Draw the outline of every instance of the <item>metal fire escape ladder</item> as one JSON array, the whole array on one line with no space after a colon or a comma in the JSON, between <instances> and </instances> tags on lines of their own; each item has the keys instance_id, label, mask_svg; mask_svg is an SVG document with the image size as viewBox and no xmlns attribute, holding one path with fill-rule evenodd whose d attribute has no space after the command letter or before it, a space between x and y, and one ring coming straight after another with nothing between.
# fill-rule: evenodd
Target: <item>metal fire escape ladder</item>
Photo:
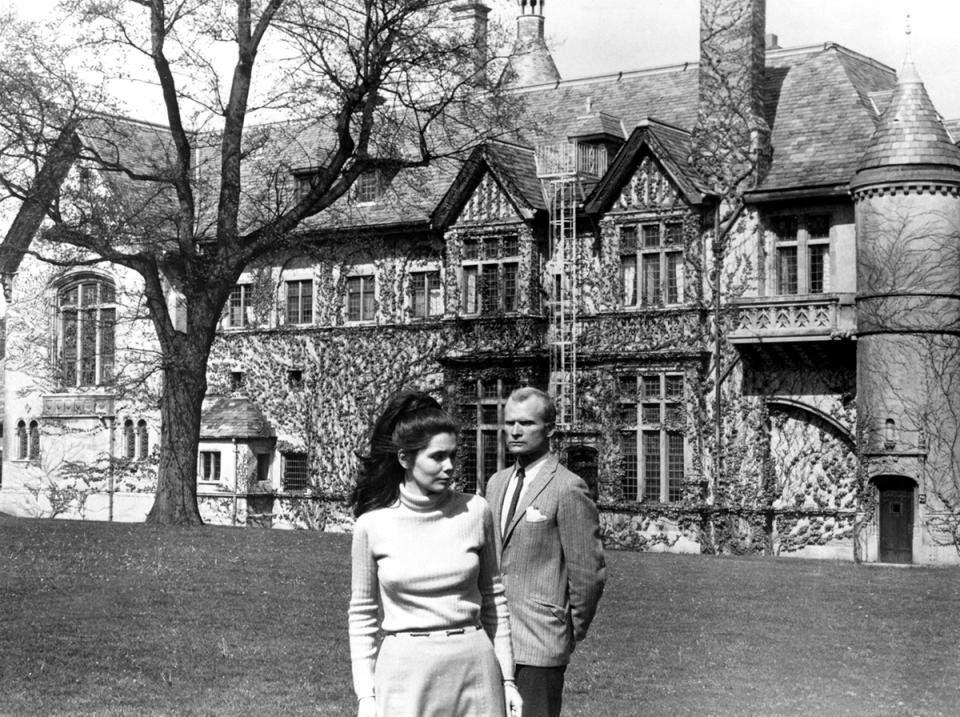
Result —
<instances>
[{"instance_id":1,"label":"metal fire escape ladder","mask_svg":"<svg viewBox=\"0 0 960 717\"><path fill-rule=\"evenodd\" d=\"M554 298L550 330L550 366L552 387L557 403L557 426L561 429L569 429L577 423L577 320L579 279L576 234L576 219L579 183L574 165L573 171L569 171L550 181L551 210L549 231L550 255L555 263Z\"/></svg>"}]
</instances>

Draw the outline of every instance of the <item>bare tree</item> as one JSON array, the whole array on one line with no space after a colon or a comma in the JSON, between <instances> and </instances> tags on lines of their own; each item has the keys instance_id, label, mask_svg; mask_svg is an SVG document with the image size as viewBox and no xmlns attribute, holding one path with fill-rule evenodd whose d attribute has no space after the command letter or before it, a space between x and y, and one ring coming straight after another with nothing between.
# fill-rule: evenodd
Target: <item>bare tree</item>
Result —
<instances>
[{"instance_id":1,"label":"bare tree","mask_svg":"<svg viewBox=\"0 0 960 717\"><path fill-rule=\"evenodd\" d=\"M24 71L7 52L0 70L0 89L8 98L29 88L29 103L0 106L3 137L0 187L20 206L0 256L6 274L28 250L65 265L105 261L133 270L142 278L146 301L160 348L164 388L161 400L161 445L157 493L148 521L169 524L198 523L195 471L208 356L225 302L247 264L304 241L306 219L313 231L321 230L359 177L373 171L388 177L460 155L467 147L505 128L506 105L484 81L493 51L483 57L446 0L71 0L65 7L81 24L85 58L84 86L105 87L145 65L162 102L162 126L119 120L102 93L79 92L79 79L61 70L66 55L39 41L28 46L37 63ZM30 246L42 220L45 252ZM72 167L80 168L75 181L64 181ZM254 123L257 116L284 121Z\"/></svg>"}]
</instances>

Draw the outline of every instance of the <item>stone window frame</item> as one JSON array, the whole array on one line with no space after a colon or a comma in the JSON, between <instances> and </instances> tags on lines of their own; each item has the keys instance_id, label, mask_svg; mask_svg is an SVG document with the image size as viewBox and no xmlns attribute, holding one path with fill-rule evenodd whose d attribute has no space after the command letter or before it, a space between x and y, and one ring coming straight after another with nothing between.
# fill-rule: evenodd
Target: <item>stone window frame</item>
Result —
<instances>
[{"instance_id":1,"label":"stone window frame","mask_svg":"<svg viewBox=\"0 0 960 717\"><path fill-rule=\"evenodd\" d=\"M314 323L316 313L315 309L316 291L315 282L312 276L300 276L292 274L283 278L283 298L282 313L285 325L308 326ZM291 296L291 289L295 285L298 290L296 298ZM304 287L309 287L309 297L304 297ZM295 312L291 312L291 299L295 302Z\"/></svg>"},{"instance_id":2,"label":"stone window frame","mask_svg":"<svg viewBox=\"0 0 960 717\"><path fill-rule=\"evenodd\" d=\"M282 462L281 485L283 491L299 491L306 490L310 487L309 474L309 454L305 451L286 451L281 453Z\"/></svg>"},{"instance_id":3,"label":"stone window frame","mask_svg":"<svg viewBox=\"0 0 960 717\"><path fill-rule=\"evenodd\" d=\"M765 217L764 224L767 228L770 257L768 289L771 296L810 296L830 293L835 263L834 216L830 210L813 208L801 211L794 210L771 213ZM817 222L824 222L826 231L817 226ZM792 272L792 277L784 277L785 270ZM815 278L819 266L819 279Z\"/></svg>"},{"instance_id":4,"label":"stone window frame","mask_svg":"<svg viewBox=\"0 0 960 717\"><path fill-rule=\"evenodd\" d=\"M673 503L683 499L683 483L689 471L688 464L690 452L685 433L678 425L684 422L684 398L686 391L686 376L682 370L674 368L651 368L623 374L618 377L621 464L622 470L621 490L625 501L647 503Z\"/></svg>"},{"instance_id":5,"label":"stone window frame","mask_svg":"<svg viewBox=\"0 0 960 717\"><path fill-rule=\"evenodd\" d=\"M659 308L682 305L685 300L685 263L686 257L683 218L678 216L655 219L640 219L618 225L620 295L617 302L625 309L642 309ZM647 267L656 270L656 281L652 286L647 277ZM632 278L628 274L628 258L632 260Z\"/></svg>"},{"instance_id":6,"label":"stone window frame","mask_svg":"<svg viewBox=\"0 0 960 717\"><path fill-rule=\"evenodd\" d=\"M126 460L135 461L145 461L149 452L149 434L146 420L141 418L135 422L131 417L124 420L122 431L122 444L123 456Z\"/></svg>"},{"instance_id":7,"label":"stone window frame","mask_svg":"<svg viewBox=\"0 0 960 717\"><path fill-rule=\"evenodd\" d=\"M378 298L378 278L374 266L359 266L352 268L344 278L343 311L345 323L353 325L362 324L371 324L376 323L379 305ZM353 292L351 285L359 280L359 315L355 318L351 316L351 296ZM371 300L369 315L366 314L364 301L367 297Z\"/></svg>"},{"instance_id":8,"label":"stone window frame","mask_svg":"<svg viewBox=\"0 0 960 717\"><path fill-rule=\"evenodd\" d=\"M34 419L28 421L25 419L19 419L16 424L15 441L15 457L13 460L25 462L30 461L38 461L41 455L40 438L40 425L38 420Z\"/></svg>"},{"instance_id":9,"label":"stone window frame","mask_svg":"<svg viewBox=\"0 0 960 717\"><path fill-rule=\"evenodd\" d=\"M207 450L200 450L198 456L198 483L209 484L216 484L220 482L222 473L222 458L221 451Z\"/></svg>"},{"instance_id":10,"label":"stone window frame","mask_svg":"<svg viewBox=\"0 0 960 717\"><path fill-rule=\"evenodd\" d=\"M463 316L480 317L486 315L516 315L519 311L520 235L518 231L499 231L492 233L471 233L463 236L459 270L460 312Z\"/></svg>"},{"instance_id":11,"label":"stone window frame","mask_svg":"<svg viewBox=\"0 0 960 717\"><path fill-rule=\"evenodd\" d=\"M492 474L506 466L509 461L503 436L504 410L509 394L521 385L514 377L495 376L469 379L463 383L458 407L460 415L464 419L458 455L460 461L461 491L467 493L485 491L486 481Z\"/></svg>"},{"instance_id":12,"label":"stone window frame","mask_svg":"<svg viewBox=\"0 0 960 717\"><path fill-rule=\"evenodd\" d=\"M86 271L61 278L55 286L56 336L55 360L61 387L67 389L112 385L114 378L113 373L116 357L117 291L115 279L103 274ZM67 357L67 351L75 353L75 357ZM72 326L67 325L72 316ZM91 286L95 295L90 296Z\"/></svg>"},{"instance_id":13,"label":"stone window frame","mask_svg":"<svg viewBox=\"0 0 960 717\"><path fill-rule=\"evenodd\" d=\"M234 330L249 328L254 324L253 314L253 282L238 282L232 287L224 308L221 324L223 329Z\"/></svg>"},{"instance_id":14,"label":"stone window frame","mask_svg":"<svg viewBox=\"0 0 960 717\"><path fill-rule=\"evenodd\" d=\"M440 265L436 264L409 270L407 274L405 297L406 314L411 320L418 321L436 319L442 317L445 311L444 290L444 276ZM422 278L425 313L417 313L416 291L421 288L418 283ZM431 310L431 306L435 306L430 294L436 290L436 310ZM432 286L427 283L430 276L436 276L436 285Z\"/></svg>"}]
</instances>

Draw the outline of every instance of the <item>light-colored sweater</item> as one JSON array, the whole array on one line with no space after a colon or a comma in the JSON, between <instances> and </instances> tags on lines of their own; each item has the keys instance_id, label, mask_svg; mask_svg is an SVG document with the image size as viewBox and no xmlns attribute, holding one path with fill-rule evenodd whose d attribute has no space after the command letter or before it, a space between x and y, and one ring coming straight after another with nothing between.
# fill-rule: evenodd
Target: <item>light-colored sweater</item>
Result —
<instances>
[{"instance_id":1,"label":"light-colored sweater","mask_svg":"<svg viewBox=\"0 0 960 717\"><path fill-rule=\"evenodd\" d=\"M365 513L357 519L353 532L352 555L352 589L349 610L349 634L354 686L358 698L374 694L374 673L380 632L432 631L481 624L492 643L504 677L512 679L514 671L506 600L498 566L492 513L484 498L450 491L424 498L410 493L401 486L400 500L394 505Z\"/></svg>"}]
</instances>

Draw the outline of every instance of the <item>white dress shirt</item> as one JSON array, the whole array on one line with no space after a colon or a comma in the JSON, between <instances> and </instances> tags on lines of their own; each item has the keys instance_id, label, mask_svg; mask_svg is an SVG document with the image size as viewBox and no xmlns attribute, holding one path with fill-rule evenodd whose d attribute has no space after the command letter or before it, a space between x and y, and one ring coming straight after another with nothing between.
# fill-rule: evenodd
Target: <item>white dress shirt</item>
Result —
<instances>
[{"instance_id":1,"label":"white dress shirt","mask_svg":"<svg viewBox=\"0 0 960 717\"><path fill-rule=\"evenodd\" d=\"M518 502L522 501L530 484L537 476L550 453L547 453L528 465L524 469L524 481L521 487ZM511 504L512 499L517 486L517 471L515 465L514 470L509 480L500 514L501 528L501 535L506 532L507 507Z\"/></svg>"}]
</instances>

